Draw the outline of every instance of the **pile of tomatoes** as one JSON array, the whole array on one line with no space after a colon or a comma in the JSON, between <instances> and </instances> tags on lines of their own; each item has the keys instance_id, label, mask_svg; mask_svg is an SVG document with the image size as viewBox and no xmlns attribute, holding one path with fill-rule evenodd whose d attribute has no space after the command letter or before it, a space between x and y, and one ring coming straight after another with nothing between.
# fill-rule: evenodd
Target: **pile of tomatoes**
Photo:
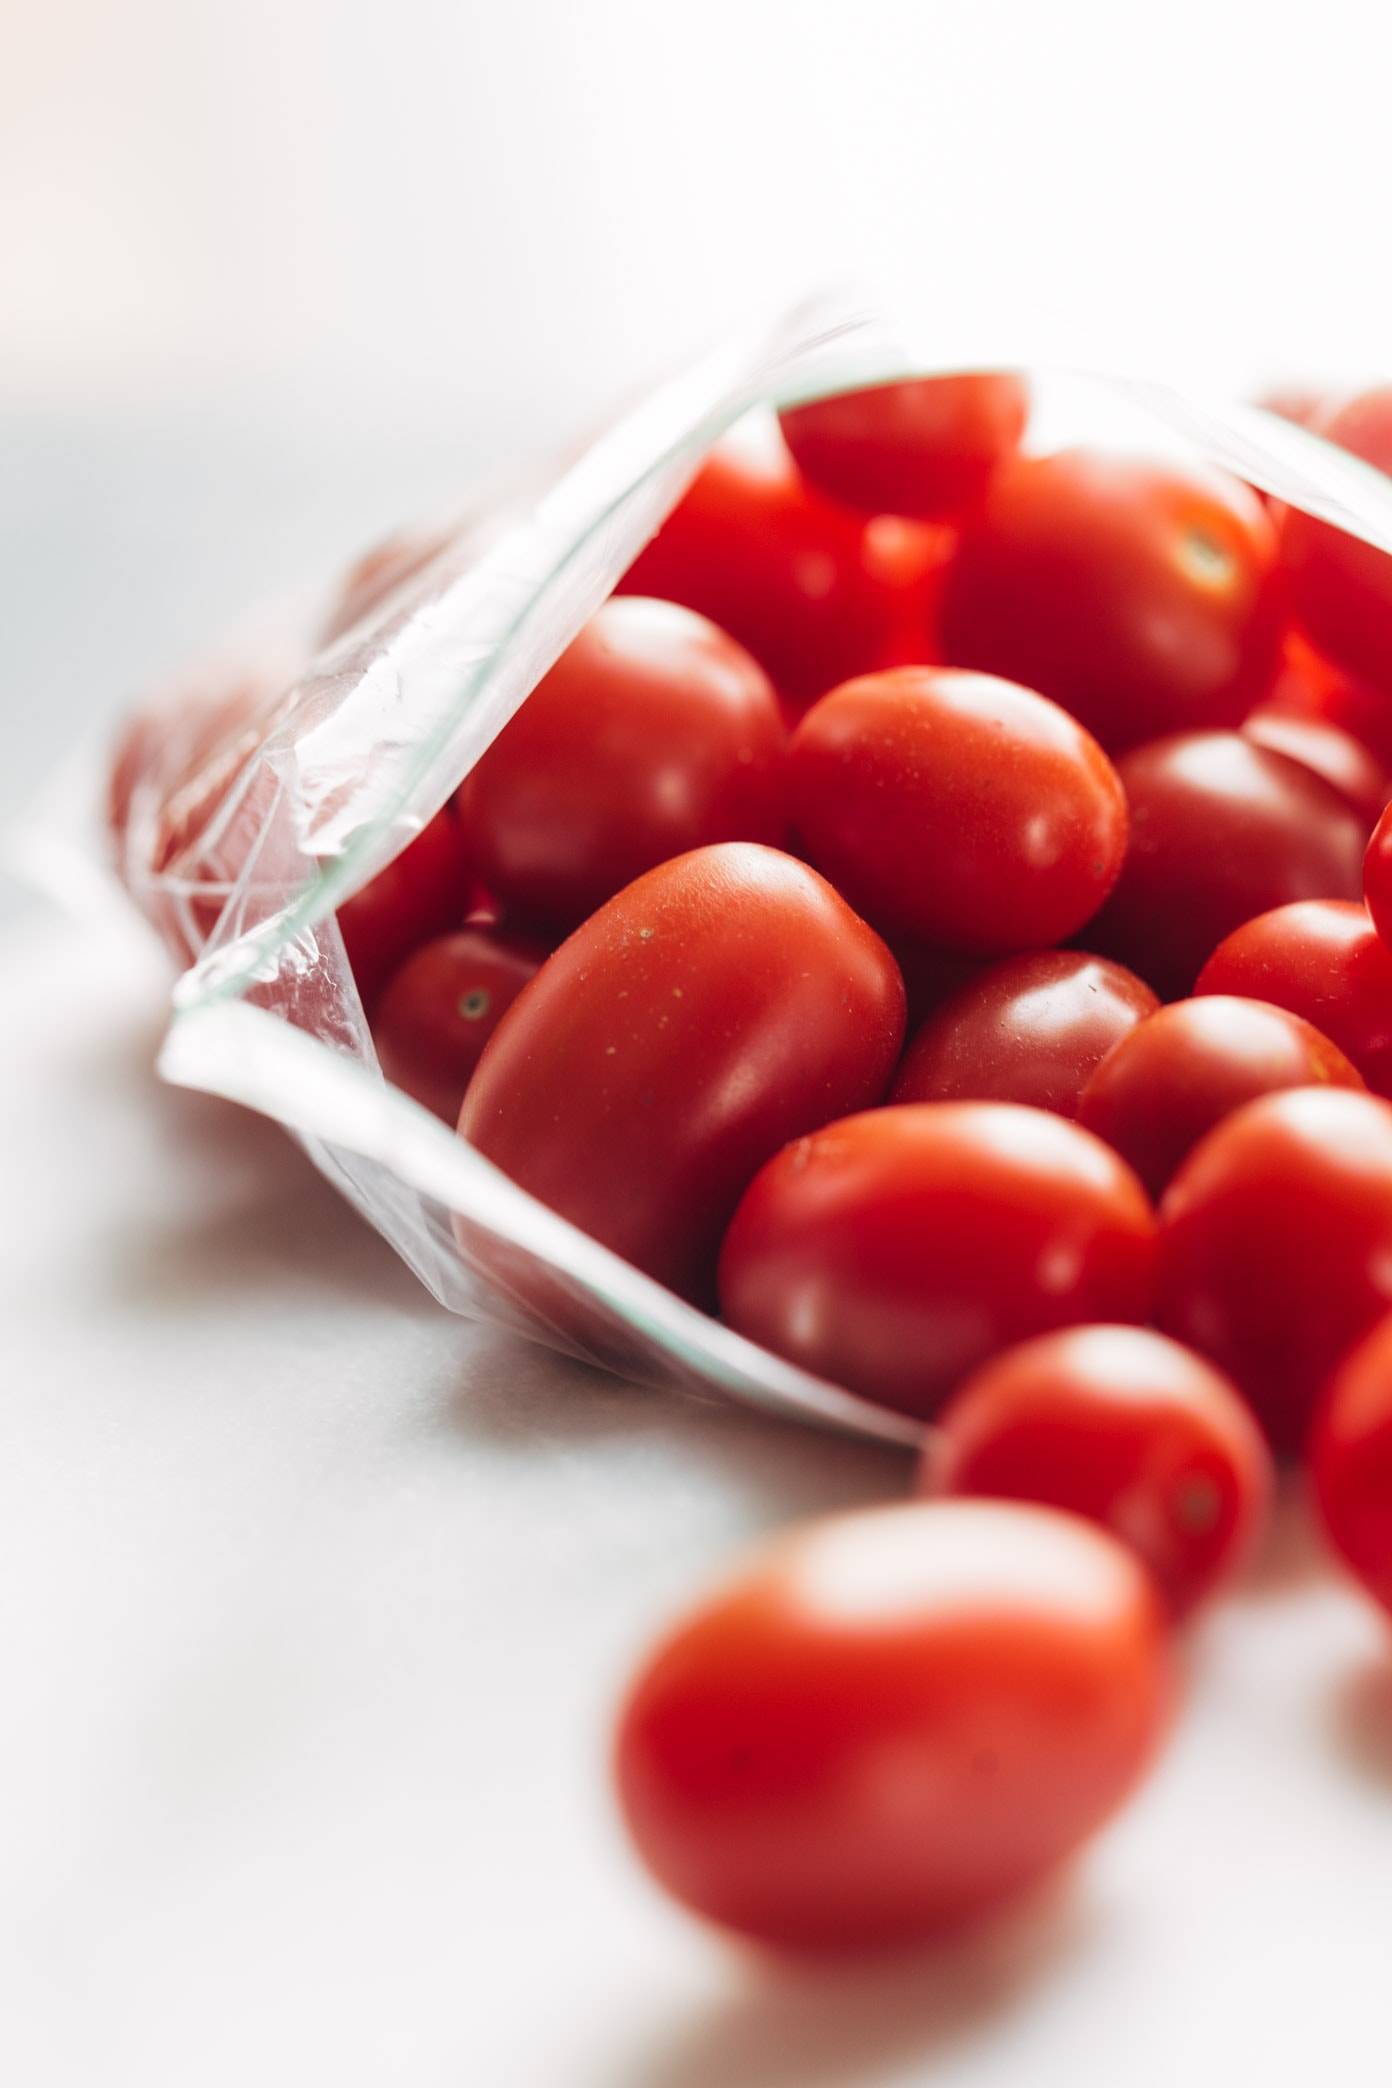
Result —
<instances>
[{"instance_id":1,"label":"pile of tomatoes","mask_svg":"<svg viewBox=\"0 0 1392 2088\"><path fill-rule=\"evenodd\" d=\"M1151 1757L1172 1708L1172 1626L1231 1577L1262 1529L1277 1458L1306 1457L1329 1538L1375 1596L1392 1609L1392 1117L1392 560L1216 471L1088 449L1030 452L1026 385L998 374L896 384L745 423L706 459L675 511L433 822L338 918L385 1072L534 1195L662 1284L807 1371L929 1425L916 1500L795 1531L677 1627L644 1667L623 1711L616 1762L625 1815L650 1866L686 1903L738 1932L802 1947L893 1941L978 1912L1063 1858L1120 1803ZM1392 389L1298 411L1330 440L1392 472ZM401 555L368 563L334 621L349 624Z\"/></svg>"}]
</instances>

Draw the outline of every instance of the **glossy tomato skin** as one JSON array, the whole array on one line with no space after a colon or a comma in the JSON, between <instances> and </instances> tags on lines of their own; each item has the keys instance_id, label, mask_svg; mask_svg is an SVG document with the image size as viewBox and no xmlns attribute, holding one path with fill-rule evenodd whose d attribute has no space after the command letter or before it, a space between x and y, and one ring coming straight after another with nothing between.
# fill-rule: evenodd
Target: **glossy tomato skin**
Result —
<instances>
[{"instance_id":1,"label":"glossy tomato skin","mask_svg":"<svg viewBox=\"0 0 1392 2088\"><path fill-rule=\"evenodd\" d=\"M469 1080L500 1019L549 954L544 945L485 925L470 925L426 944L414 952L388 982L378 1004L371 1028L384 1076L454 1128Z\"/></svg>"},{"instance_id":2,"label":"glossy tomato skin","mask_svg":"<svg viewBox=\"0 0 1392 2088\"><path fill-rule=\"evenodd\" d=\"M1257 744L1301 764L1338 791L1372 828L1392 794L1392 775L1373 750L1341 725L1328 718L1295 716L1281 709L1261 705L1249 715L1242 727L1243 735Z\"/></svg>"},{"instance_id":3,"label":"glossy tomato skin","mask_svg":"<svg viewBox=\"0 0 1392 2088\"><path fill-rule=\"evenodd\" d=\"M1340 1358L1392 1304L1392 1107L1380 1098L1343 1089L1306 1089L1267 1095L1226 1118L1190 1155L1163 1199L1157 1325L1206 1355L1232 1376L1254 1408L1277 1452L1294 1454L1302 1443L1317 1396Z\"/></svg>"},{"instance_id":4,"label":"glossy tomato skin","mask_svg":"<svg viewBox=\"0 0 1392 2088\"><path fill-rule=\"evenodd\" d=\"M605 905L554 953L504 1017L468 1086L459 1131L521 1186L662 1283L695 1300L709 1300L718 1241L745 1186L764 1161L789 1139L882 1096L900 1051L905 1021L902 979L887 948L813 869L773 849L733 842L699 850L648 872Z\"/></svg>"},{"instance_id":5,"label":"glossy tomato skin","mask_svg":"<svg viewBox=\"0 0 1392 2088\"><path fill-rule=\"evenodd\" d=\"M1392 1612L1392 1319L1381 1320L1340 1363L1318 1407L1307 1451L1319 1519L1331 1544L1377 1602Z\"/></svg>"},{"instance_id":6,"label":"glossy tomato skin","mask_svg":"<svg viewBox=\"0 0 1392 2088\"><path fill-rule=\"evenodd\" d=\"M814 705L794 734L789 756L794 824L809 856L879 928L956 951L993 953L1047 945L1074 933L1095 913L1118 873L1126 846L1127 810L1116 771L1093 739L1053 703L1009 682L941 669L905 668L851 680Z\"/></svg>"},{"instance_id":7,"label":"glossy tomato skin","mask_svg":"<svg viewBox=\"0 0 1392 2088\"><path fill-rule=\"evenodd\" d=\"M1132 968L1166 1000L1189 993L1205 960L1221 940L1244 922L1274 907L1303 899L1352 899L1360 896L1364 830L1360 816L1327 784L1307 769L1234 733L1195 733L1159 740L1124 755L1118 765L1130 809L1131 833L1127 856L1112 894L1088 930L1088 944Z\"/></svg>"},{"instance_id":8,"label":"glossy tomato skin","mask_svg":"<svg viewBox=\"0 0 1392 2088\"><path fill-rule=\"evenodd\" d=\"M964 525L958 553L945 579L940 614L945 655L954 663L998 674L1040 690L1068 708L1112 752L1176 731L1236 725L1265 690L1275 665L1280 621L1274 531L1261 503L1248 487L1223 475L1082 449L1010 460L995 474L981 507Z\"/></svg>"},{"instance_id":9,"label":"glossy tomato skin","mask_svg":"<svg viewBox=\"0 0 1392 2088\"><path fill-rule=\"evenodd\" d=\"M1119 1545L1078 1519L1011 1503L948 1502L896 1505L828 1518L785 1534L678 1623L643 1662L620 1713L615 1754L617 1788L630 1833L650 1870L682 1902L711 1921L770 1945L827 1953L906 1943L978 1916L1048 1873L1093 1834L1138 1782L1170 1720L1175 1686L1163 1611L1145 1573Z\"/></svg>"},{"instance_id":10,"label":"glossy tomato skin","mask_svg":"<svg viewBox=\"0 0 1392 2088\"><path fill-rule=\"evenodd\" d=\"M892 516L868 520L821 496L802 479L772 419L745 422L711 452L676 508L618 585L618 591L675 601L707 616L755 655L794 711L853 674L930 657L937 587L948 553L948 538L937 530Z\"/></svg>"},{"instance_id":11,"label":"glossy tomato skin","mask_svg":"<svg viewBox=\"0 0 1392 2088\"><path fill-rule=\"evenodd\" d=\"M1077 1119L1121 1154L1157 1200L1190 1152L1222 1119L1261 1095L1291 1088L1325 1086L1361 1089L1365 1083L1342 1051L1316 1028L1283 1008L1249 998L1215 995L1171 1003L1134 1028L1098 1066L1082 1092Z\"/></svg>"},{"instance_id":12,"label":"glossy tomato skin","mask_svg":"<svg viewBox=\"0 0 1392 2088\"><path fill-rule=\"evenodd\" d=\"M962 1377L1004 1346L1060 1325L1087 1319L1141 1321L1152 1299L1155 1229L1149 1202L1129 1169L1099 1141L1052 1113L999 1103L938 1102L899 1105L847 1118L785 1148L750 1183L726 1237L718 1268L721 1311L740 1332L823 1378L905 1413L927 1418Z\"/></svg>"},{"instance_id":13,"label":"glossy tomato skin","mask_svg":"<svg viewBox=\"0 0 1392 2088\"><path fill-rule=\"evenodd\" d=\"M1260 708L1267 715L1274 711L1336 726L1368 749L1382 773L1392 775L1392 693L1354 675L1325 659L1298 630L1290 629L1285 636L1281 666Z\"/></svg>"},{"instance_id":14,"label":"glossy tomato skin","mask_svg":"<svg viewBox=\"0 0 1392 2088\"><path fill-rule=\"evenodd\" d=\"M1252 1547L1268 1515L1275 1480L1270 1455L1254 1418L1231 1381L1193 1352L1159 1334L1133 1327L1097 1325L1068 1328L1027 1342L991 1360L959 1389L939 1416L920 1466L920 1490L931 1495L1031 1500L1084 1516L1130 1547L1153 1574L1172 1614L1182 1617L1229 1579Z\"/></svg>"},{"instance_id":15,"label":"glossy tomato skin","mask_svg":"<svg viewBox=\"0 0 1392 2088\"><path fill-rule=\"evenodd\" d=\"M1282 516L1281 549L1294 611L1318 647L1350 670L1384 686L1392 685L1392 558L1371 545L1295 508L1287 508ZM1392 472L1392 386L1361 393L1315 419L1313 431L1387 474Z\"/></svg>"},{"instance_id":16,"label":"glossy tomato skin","mask_svg":"<svg viewBox=\"0 0 1392 2088\"><path fill-rule=\"evenodd\" d=\"M1262 914L1234 931L1217 947L1199 974L1194 994L1234 994L1270 1002L1299 1016L1329 1037L1349 1059L1373 1093L1392 1096L1392 954L1377 934L1365 908L1354 900L1294 903Z\"/></svg>"},{"instance_id":17,"label":"glossy tomato skin","mask_svg":"<svg viewBox=\"0 0 1392 2088\"><path fill-rule=\"evenodd\" d=\"M1366 905L1373 924L1384 944L1392 952L1392 817L1384 812L1371 837L1365 858L1364 873L1364 890Z\"/></svg>"},{"instance_id":18,"label":"glossy tomato skin","mask_svg":"<svg viewBox=\"0 0 1392 2088\"><path fill-rule=\"evenodd\" d=\"M1149 987L1119 964L1078 951L1052 950L1020 954L987 966L937 1008L912 1038L892 1091L892 1101L985 1100L1016 1102L1076 1118L1081 1089L1110 1050L1160 1004Z\"/></svg>"},{"instance_id":19,"label":"glossy tomato skin","mask_svg":"<svg viewBox=\"0 0 1392 2088\"><path fill-rule=\"evenodd\" d=\"M571 927L648 868L697 847L732 839L780 844L786 839L785 733L772 685L752 656L704 617L670 603L635 597L607 601L550 669L460 787L457 803L477 872L504 904L531 918Z\"/></svg>"},{"instance_id":20,"label":"glossy tomato skin","mask_svg":"<svg viewBox=\"0 0 1392 2088\"><path fill-rule=\"evenodd\" d=\"M340 906L337 917L345 948L365 1010L371 1015L388 979L414 948L464 922L478 891L464 839L452 806L445 806L376 878Z\"/></svg>"},{"instance_id":21,"label":"glossy tomato skin","mask_svg":"<svg viewBox=\"0 0 1392 2088\"><path fill-rule=\"evenodd\" d=\"M1025 381L1010 373L986 373L904 381L831 397L782 413L781 426L792 455L807 479L832 498L870 514L887 513L936 521L953 520L980 498L1001 460L1017 451L1029 414L1029 391Z\"/></svg>"}]
</instances>

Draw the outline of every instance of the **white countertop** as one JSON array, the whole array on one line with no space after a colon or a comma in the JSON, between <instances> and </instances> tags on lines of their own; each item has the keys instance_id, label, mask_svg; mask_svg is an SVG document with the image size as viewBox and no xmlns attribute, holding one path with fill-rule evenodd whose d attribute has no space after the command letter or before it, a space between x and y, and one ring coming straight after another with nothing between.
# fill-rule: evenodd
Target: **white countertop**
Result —
<instances>
[{"instance_id":1,"label":"white countertop","mask_svg":"<svg viewBox=\"0 0 1392 2088\"><path fill-rule=\"evenodd\" d=\"M897 1454L629 1387L448 1319L275 1130L213 1101L160 1089L149 1072L164 979L146 942L24 916L0 943L0 1149L5 1155L0 1621L3 1646L0 2071L14 2082L222 2088L254 2081L446 2088L900 2088L1228 2088L1240 2082L1386 2084L1387 1947L1392 1936L1392 1661L1378 1620L1313 1558L1301 1517L1288 1510L1269 1567L1195 1641L1191 1706L1161 1773L1065 1888L969 1943L886 1967L779 1974L726 1946L664 1903L632 1862L609 1806L604 1749L615 1690L652 1628L744 1538L791 1516L896 1490L907 1470Z\"/></svg>"}]
</instances>

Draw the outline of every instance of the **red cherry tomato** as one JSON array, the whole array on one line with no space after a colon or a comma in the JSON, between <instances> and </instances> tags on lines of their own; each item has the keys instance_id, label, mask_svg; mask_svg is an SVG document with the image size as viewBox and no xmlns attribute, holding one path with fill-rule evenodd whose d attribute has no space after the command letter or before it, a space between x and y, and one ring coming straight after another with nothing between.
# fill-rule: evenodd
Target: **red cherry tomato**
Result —
<instances>
[{"instance_id":1,"label":"red cherry tomato","mask_svg":"<svg viewBox=\"0 0 1392 2088\"><path fill-rule=\"evenodd\" d=\"M1234 994L1270 1002L1303 1018L1333 1041L1354 1065L1371 1091L1392 1096L1392 954L1379 938L1365 908L1355 902L1329 900L1287 905L1256 917L1225 938L1204 966L1195 985L1195 995Z\"/></svg>"},{"instance_id":2,"label":"red cherry tomato","mask_svg":"<svg viewBox=\"0 0 1392 2088\"><path fill-rule=\"evenodd\" d=\"M1250 714L1242 726L1243 737L1306 767L1340 793L1371 827L1392 795L1392 777L1379 757L1352 733L1330 719L1298 716L1263 704Z\"/></svg>"},{"instance_id":3,"label":"red cherry tomato","mask_svg":"<svg viewBox=\"0 0 1392 2088\"><path fill-rule=\"evenodd\" d=\"M337 920L362 1003L370 1016L387 981L414 948L464 922L479 892L454 808L446 805L388 866L338 908Z\"/></svg>"},{"instance_id":4,"label":"red cherry tomato","mask_svg":"<svg viewBox=\"0 0 1392 2088\"><path fill-rule=\"evenodd\" d=\"M106 807L118 873L179 964L188 965L198 956L214 932L271 807L276 785L267 773L246 773L279 710L289 664L272 650L236 673L222 672L190 681L176 696L146 706L128 720L113 751ZM237 926L252 925L251 897Z\"/></svg>"},{"instance_id":5,"label":"red cherry tomato","mask_svg":"<svg viewBox=\"0 0 1392 2088\"><path fill-rule=\"evenodd\" d=\"M1168 1000L1189 992L1204 961L1225 936L1260 913L1294 900L1359 897L1365 830L1361 818L1330 787L1307 769L1234 733L1184 734L1132 750L1118 765L1130 808L1131 842L1116 888L1088 931L1089 944L1127 964Z\"/></svg>"},{"instance_id":6,"label":"red cherry tomato","mask_svg":"<svg viewBox=\"0 0 1392 2088\"><path fill-rule=\"evenodd\" d=\"M1194 1146L1225 1117L1260 1095L1290 1088L1325 1085L1362 1089L1364 1082L1342 1051L1317 1029L1285 1009L1253 999L1217 995L1172 1003L1136 1026L1100 1064L1082 1091L1078 1121L1119 1151L1157 1199Z\"/></svg>"},{"instance_id":7,"label":"red cherry tomato","mask_svg":"<svg viewBox=\"0 0 1392 2088\"><path fill-rule=\"evenodd\" d=\"M1371 753L1383 775L1392 775L1392 696L1384 689L1353 676L1322 657L1297 630L1286 632L1281 667L1262 705L1262 711L1317 720L1348 733Z\"/></svg>"},{"instance_id":8,"label":"red cherry tomato","mask_svg":"<svg viewBox=\"0 0 1392 2088\"><path fill-rule=\"evenodd\" d=\"M1044 1876L1097 1830L1138 1782L1169 1722L1175 1688L1163 1612L1148 1578L1129 1553L1080 1519L1013 1503L948 1502L896 1505L828 1518L784 1535L681 1620L646 1658L622 1708L614 1760L619 1796L636 1847L661 1884L698 1913L740 1933L784 1947L849 1950L908 1941L974 1917Z\"/></svg>"},{"instance_id":9,"label":"red cherry tomato","mask_svg":"<svg viewBox=\"0 0 1392 2088\"><path fill-rule=\"evenodd\" d=\"M948 659L1017 680L1063 703L1110 750L1124 749L1168 732L1238 723L1266 688L1275 664L1279 627L1273 528L1263 506L1249 488L1216 472L1183 469L1100 452L1075 450L1044 457L1017 457L996 472L981 509L965 523L957 556L946 577L941 602L941 634Z\"/></svg>"},{"instance_id":10,"label":"red cherry tomato","mask_svg":"<svg viewBox=\"0 0 1392 2088\"><path fill-rule=\"evenodd\" d=\"M1269 1454L1253 1417L1232 1383L1193 1352L1155 1333L1127 1326L1082 1326L1039 1337L996 1357L966 1382L939 1416L921 1466L920 1488L929 1493L1029 1500L1067 1510L1104 1526L1152 1571L1173 1614L1184 1615L1232 1575L1254 1542L1268 1512L1274 1481Z\"/></svg>"},{"instance_id":11,"label":"red cherry tomato","mask_svg":"<svg viewBox=\"0 0 1392 2088\"><path fill-rule=\"evenodd\" d=\"M1373 924L1385 946L1392 950L1392 817L1384 812L1373 833L1365 856L1364 873L1364 891L1367 908Z\"/></svg>"},{"instance_id":12,"label":"red cherry tomato","mask_svg":"<svg viewBox=\"0 0 1392 2088\"><path fill-rule=\"evenodd\" d=\"M1309 428L1329 409L1330 397L1327 389L1299 382L1275 387L1260 395L1254 402L1265 410L1297 425Z\"/></svg>"},{"instance_id":13,"label":"red cherry tomato","mask_svg":"<svg viewBox=\"0 0 1392 2088\"><path fill-rule=\"evenodd\" d=\"M1106 1054L1159 1004L1151 989L1123 967L1080 951L1051 950L1009 957L980 971L930 1015L910 1044L891 1095L895 1102L971 1099L1017 1102L1076 1117L1081 1089Z\"/></svg>"},{"instance_id":14,"label":"red cherry tomato","mask_svg":"<svg viewBox=\"0 0 1392 2088\"><path fill-rule=\"evenodd\" d=\"M124 877L127 872L126 836L134 798L145 778L150 774L164 720L158 712L140 709L124 719L109 749L104 806L107 829L118 871Z\"/></svg>"},{"instance_id":15,"label":"red cherry tomato","mask_svg":"<svg viewBox=\"0 0 1392 2088\"><path fill-rule=\"evenodd\" d=\"M787 1147L754 1178L735 1215L719 1259L721 1312L740 1332L821 1377L906 1413L927 1417L967 1372L1013 1341L1082 1319L1143 1321L1151 1301L1155 1228L1149 1204L1130 1170L1103 1144L1056 1115L1007 1103L903 1104L848 1118Z\"/></svg>"},{"instance_id":16,"label":"red cherry tomato","mask_svg":"<svg viewBox=\"0 0 1392 2088\"><path fill-rule=\"evenodd\" d=\"M573 926L643 871L696 847L729 839L781 843L786 837L785 734L773 688L753 657L705 618L668 602L626 597L608 601L574 640L467 777L456 800L478 874L505 904L540 919Z\"/></svg>"},{"instance_id":17,"label":"red cherry tomato","mask_svg":"<svg viewBox=\"0 0 1392 2088\"><path fill-rule=\"evenodd\" d=\"M1319 648L1354 672L1384 685L1392 683L1392 558L1367 543L1295 508L1286 508L1282 517L1281 548L1294 610ZM1366 392L1316 418L1314 431L1385 473L1392 472L1392 386Z\"/></svg>"},{"instance_id":18,"label":"red cherry tomato","mask_svg":"<svg viewBox=\"0 0 1392 2088\"><path fill-rule=\"evenodd\" d=\"M1319 1516L1330 1542L1378 1603L1392 1611L1392 1317L1382 1319L1339 1365L1318 1408L1309 1446L1309 1462Z\"/></svg>"},{"instance_id":19,"label":"red cherry tomato","mask_svg":"<svg viewBox=\"0 0 1392 2088\"><path fill-rule=\"evenodd\" d=\"M995 952L1048 944L1072 934L1096 911L1118 873L1126 843L1126 807L1118 776L1096 742L1054 703L1007 682L944 670L906 668L851 680L813 706L795 733L789 753L794 822L810 857L875 925L957 950Z\"/></svg>"},{"instance_id":20,"label":"red cherry tomato","mask_svg":"<svg viewBox=\"0 0 1392 2088\"><path fill-rule=\"evenodd\" d=\"M207 809L220 801L212 792L212 771L224 790L237 767L228 768L227 749L243 749L254 727L265 726L280 690L277 678L248 669L245 673L188 685L176 702L165 698L136 709L122 724L110 755L105 809L121 875L148 870L150 862L131 860L127 831L136 792L149 793L165 816L155 844L159 860L170 861L193 837L190 803L170 814L171 801L184 790Z\"/></svg>"},{"instance_id":21,"label":"red cherry tomato","mask_svg":"<svg viewBox=\"0 0 1392 2088\"><path fill-rule=\"evenodd\" d=\"M1237 1380L1278 1451L1295 1452L1303 1438L1315 1400L1334 1365L1392 1303L1392 1106L1370 1095L1339 1089L1305 1088L1264 1096L1224 1120L1190 1155L1163 1200L1158 1325L1206 1354Z\"/></svg>"},{"instance_id":22,"label":"red cherry tomato","mask_svg":"<svg viewBox=\"0 0 1392 2088\"><path fill-rule=\"evenodd\" d=\"M649 872L610 901L556 951L502 1021L469 1085L459 1131L524 1188L651 1275L691 1298L708 1299L719 1238L747 1181L786 1140L882 1095L900 1050L904 1025L903 984L888 950L814 871L777 850L733 842L699 850Z\"/></svg>"},{"instance_id":23,"label":"red cherry tomato","mask_svg":"<svg viewBox=\"0 0 1392 2088\"><path fill-rule=\"evenodd\" d=\"M702 612L749 649L795 708L806 704L852 674L929 658L933 603L949 542L942 532L890 516L867 521L819 495L801 478L772 419L747 421L710 454L677 507L619 584L618 592L660 597Z\"/></svg>"},{"instance_id":24,"label":"red cherry tomato","mask_svg":"<svg viewBox=\"0 0 1392 2088\"><path fill-rule=\"evenodd\" d=\"M234 889L245 870L264 820L269 816L275 785L268 773L248 774L264 735L260 724L234 722L227 736L205 752L166 801L157 820L148 870L152 878L164 881L165 889L150 888L146 902L152 920L177 962L192 964L213 936Z\"/></svg>"},{"instance_id":25,"label":"red cherry tomato","mask_svg":"<svg viewBox=\"0 0 1392 2088\"><path fill-rule=\"evenodd\" d=\"M384 1076L452 1126L456 1125L465 1090L485 1046L509 1006L548 954L544 946L481 925L468 927L418 948L390 980L377 1007L371 1029Z\"/></svg>"},{"instance_id":26,"label":"red cherry tomato","mask_svg":"<svg viewBox=\"0 0 1392 2088\"><path fill-rule=\"evenodd\" d=\"M894 383L823 399L784 413L780 422L789 447L804 475L824 493L862 511L940 520L954 519L982 496L997 465L1018 448L1030 412L1028 386L1011 374L974 374Z\"/></svg>"},{"instance_id":27,"label":"red cherry tomato","mask_svg":"<svg viewBox=\"0 0 1392 2088\"><path fill-rule=\"evenodd\" d=\"M327 646L382 605L390 594L424 569L451 539L452 530L437 528L399 531L375 544L356 561L348 573L322 632L320 643Z\"/></svg>"}]
</instances>

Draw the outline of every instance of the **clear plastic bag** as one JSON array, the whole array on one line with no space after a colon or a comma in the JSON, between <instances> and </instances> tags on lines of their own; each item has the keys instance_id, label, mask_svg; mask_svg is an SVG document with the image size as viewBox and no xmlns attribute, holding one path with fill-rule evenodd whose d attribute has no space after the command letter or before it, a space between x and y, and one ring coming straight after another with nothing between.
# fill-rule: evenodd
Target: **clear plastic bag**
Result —
<instances>
[{"instance_id":1,"label":"clear plastic bag","mask_svg":"<svg viewBox=\"0 0 1392 2088\"><path fill-rule=\"evenodd\" d=\"M575 1344L525 1301L542 1291L565 1302L559 1317L594 1330L583 1353L643 1382L673 1384L888 1439L912 1441L918 1426L806 1375L691 1308L531 1198L381 1076L334 910L385 866L434 815L661 521L710 444L749 408L812 398L857 384L1021 362L1021 356L930 352L855 313L813 305L662 387L595 442L546 488L495 506L484 521L456 527L426 563L311 659L303 627L256 636L241 663L221 662L202 684L140 714L114 786L122 800L126 883L144 912L187 959L159 1066L166 1080L226 1096L279 1120L450 1311L504 1323L562 1349ZM1187 441L1210 459L1392 551L1392 484L1367 467L1252 407L1206 404L1156 383L1063 375L1059 381ZM210 786L226 793L192 853L155 839L176 776L193 810Z\"/></svg>"}]
</instances>

